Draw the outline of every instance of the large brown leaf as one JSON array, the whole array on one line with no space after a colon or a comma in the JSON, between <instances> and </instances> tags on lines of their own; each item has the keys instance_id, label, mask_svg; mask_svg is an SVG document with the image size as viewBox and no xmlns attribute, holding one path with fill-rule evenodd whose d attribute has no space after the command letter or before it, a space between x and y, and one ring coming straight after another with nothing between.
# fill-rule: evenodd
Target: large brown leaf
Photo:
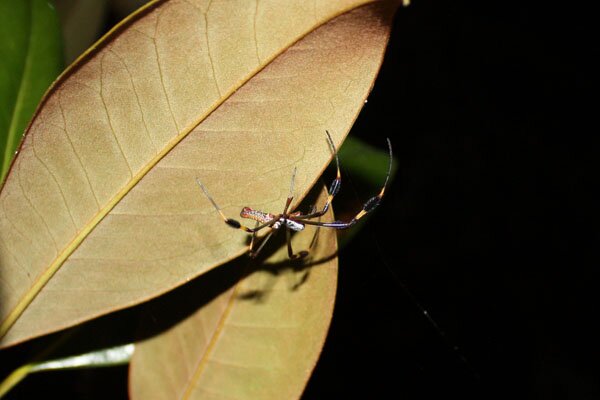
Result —
<instances>
[{"instance_id":1,"label":"large brown leaf","mask_svg":"<svg viewBox=\"0 0 600 400\"><path fill-rule=\"evenodd\" d=\"M296 185L298 199L311 187L331 157L323 132L330 129L338 145L349 129L369 91L383 55L394 5L388 2L362 6L370 0L283 1L170 1L155 2L121 24L69 69L51 89L33 119L0 195L0 321L1 346L11 345L155 297L246 251L246 236L225 226L194 182L200 176L226 214L234 216L246 205L277 212L283 207L293 166L299 167Z\"/></svg>"},{"instance_id":2,"label":"large brown leaf","mask_svg":"<svg viewBox=\"0 0 600 400\"><path fill-rule=\"evenodd\" d=\"M291 268L286 248L282 247L265 262L254 265L250 262L247 268L251 274L206 304L196 312L164 333L136 345L135 352L130 367L130 394L133 399L290 399L299 398L316 362L326 335L333 309L337 276L336 235L333 230L309 228L294 237L293 246L295 250L308 249L317 232L316 240L302 269ZM204 292L222 285L217 274L211 273L202 277ZM199 295L181 301L198 303ZM325 200L326 192L322 191L320 205ZM322 219L331 220L331 212ZM152 323L158 318L154 313Z\"/></svg>"}]
</instances>

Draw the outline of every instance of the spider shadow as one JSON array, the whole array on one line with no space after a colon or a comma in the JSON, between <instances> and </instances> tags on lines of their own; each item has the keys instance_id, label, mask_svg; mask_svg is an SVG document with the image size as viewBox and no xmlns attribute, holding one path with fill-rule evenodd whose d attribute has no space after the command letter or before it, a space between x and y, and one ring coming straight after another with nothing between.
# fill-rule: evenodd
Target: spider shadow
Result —
<instances>
[{"instance_id":1,"label":"spider shadow","mask_svg":"<svg viewBox=\"0 0 600 400\"><path fill-rule=\"evenodd\" d=\"M277 262L267 262L266 260L282 248L277 247L278 240L263 248L264 252L258 257L253 259L246 256L242 256L208 272L177 289L147 303L140 307L142 316L135 333L136 340L141 340L152 337L171 328L198 311L222 294L238 285L245 279L256 273L265 273L269 276L275 278L284 274L294 276L300 273L300 276L288 285L289 291L296 291L309 281L311 269L337 257L337 250L327 256L316 258L306 258L299 260L285 260ZM266 302L278 279L267 279L263 286L237 293L236 299L261 303ZM277 235L283 237L286 235Z\"/></svg>"},{"instance_id":2,"label":"spider shadow","mask_svg":"<svg viewBox=\"0 0 600 400\"><path fill-rule=\"evenodd\" d=\"M312 252L319 244L319 239L321 231L321 227L316 227L315 232L307 248L295 249L308 252L307 256L296 259L289 258L278 262L269 262L268 260L277 251L287 246L284 228L280 228L255 258L250 258L255 262L247 269L247 273L243 278L257 272L266 272L274 278L283 274L288 281L288 287L291 291L295 291L299 289L308 281L312 267L329 261L337 257L337 251L324 257L314 258ZM258 302L262 302L266 300L268 293L272 290L276 283L276 279L267 279L262 288L249 290L239 294L237 297L243 300L253 300ZM318 198L321 193L319 189L319 185L315 185L316 187L311 190L303 201L295 210L302 209L304 204L310 204L308 214L315 211ZM299 232L292 232L292 240L295 235L308 233L306 230ZM245 243L249 246L251 241L250 235ZM264 240L265 236L260 239Z\"/></svg>"},{"instance_id":3,"label":"spider shadow","mask_svg":"<svg viewBox=\"0 0 600 400\"><path fill-rule=\"evenodd\" d=\"M310 252L308 257L296 260L285 259L275 262L269 261L276 253L284 251L286 244L286 232L278 232L265 246L257 257L241 256L207 272L174 290L137 307L142 316L135 331L136 340L148 338L169 329L207 305L219 296L238 285L244 280L254 274L263 274L267 279L259 277L250 284L256 287L241 286L235 298L241 301L253 301L261 304L267 301L279 277L285 276L288 281L288 289L292 292L300 290L311 278L311 270L337 257L337 248L320 257ZM310 240L308 248L317 248L322 240L321 229L316 229L314 236ZM315 189L310 192L302 204L315 204L321 191ZM309 230L296 233L305 236ZM130 319L125 314L122 319ZM307 250L300 247L294 250Z\"/></svg>"},{"instance_id":4,"label":"spider shadow","mask_svg":"<svg viewBox=\"0 0 600 400\"><path fill-rule=\"evenodd\" d=\"M312 268L316 267L331 260L335 259L338 255L336 251L328 255L316 258L310 253L305 257L297 259L288 259L276 262L268 262L268 258L276 251L286 246L285 239L285 235L280 234L277 239L265 247L264 251L255 258L242 278L245 278L255 273L265 272L270 275L273 279L265 279L262 287L255 289L251 289L238 294L238 298L244 300L252 300L258 302L263 302L267 300L268 295L273 289L277 282L277 277L284 276L287 281L287 285L290 291L296 291L309 281ZM320 229L317 229L309 247L309 249L316 247L318 240Z\"/></svg>"}]
</instances>

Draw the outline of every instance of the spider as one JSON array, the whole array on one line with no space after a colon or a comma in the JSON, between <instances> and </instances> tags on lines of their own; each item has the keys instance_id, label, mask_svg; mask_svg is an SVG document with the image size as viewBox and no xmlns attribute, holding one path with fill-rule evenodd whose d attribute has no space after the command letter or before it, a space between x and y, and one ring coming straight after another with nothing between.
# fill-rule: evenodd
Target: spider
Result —
<instances>
[{"instance_id":1,"label":"spider","mask_svg":"<svg viewBox=\"0 0 600 400\"><path fill-rule=\"evenodd\" d=\"M306 250L294 253L291 243L291 231L302 231L308 225L338 229L345 229L352 226L378 206L384 194L392 170L392 146L388 137L387 141L389 152L389 165L385 181L379 193L364 203L362 210L355 215L352 219L346 222L342 221L324 222L311 220L322 216L327 212L335 195L339 192L341 185L341 177L338 154L330 134L326 131L328 143L335 158L337 171L337 175L328 190L328 196L322 210L316 211L314 207L309 213L304 214L300 211L289 211L290 206L293 199L294 183L296 172L295 167L292 175L289 195L282 213L276 215L253 209L245 206L240 213L241 218L250 219L256 221L255 227L251 228L243 225L238 221L226 216L210 195L207 189L197 177L196 180L202 190L226 224L235 229L240 229L252 235L249 250L249 256L254 259L263 248L270 237L281 228L285 228L287 243L288 257L293 260L304 258L309 254ZM272 229L265 237L255 251L254 246L257 232L265 228Z\"/></svg>"}]
</instances>

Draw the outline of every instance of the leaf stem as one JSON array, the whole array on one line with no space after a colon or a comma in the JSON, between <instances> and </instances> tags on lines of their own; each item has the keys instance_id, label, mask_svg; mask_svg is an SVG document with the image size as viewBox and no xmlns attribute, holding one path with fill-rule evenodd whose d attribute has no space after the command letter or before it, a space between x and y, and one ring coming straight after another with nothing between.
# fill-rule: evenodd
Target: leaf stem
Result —
<instances>
[{"instance_id":1,"label":"leaf stem","mask_svg":"<svg viewBox=\"0 0 600 400\"><path fill-rule=\"evenodd\" d=\"M30 363L20 367L15 370L6 378L0 383L0 398L4 397L9 391L26 377L31 371L36 364L37 363Z\"/></svg>"}]
</instances>

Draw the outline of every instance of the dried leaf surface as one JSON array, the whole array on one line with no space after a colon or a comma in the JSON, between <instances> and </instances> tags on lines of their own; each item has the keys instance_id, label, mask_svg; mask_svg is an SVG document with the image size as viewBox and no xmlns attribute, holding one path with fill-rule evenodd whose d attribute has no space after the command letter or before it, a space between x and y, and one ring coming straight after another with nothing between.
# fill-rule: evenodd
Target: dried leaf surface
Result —
<instances>
[{"instance_id":1,"label":"dried leaf surface","mask_svg":"<svg viewBox=\"0 0 600 400\"><path fill-rule=\"evenodd\" d=\"M393 6L385 2L359 7L368 0L282 1L170 1L155 2L115 29L62 76L37 112L0 195L0 333L2 346L13 344L155 297L246 251L246 236L224 225L195 183L196 176L204 182L226 214L235 217L244 205L278 213L285 201L292 167L297 166L297 200L311 187L331 157L323 132L330 130L339 145L362 106L379 67L387 40Z\"/></svg>"},{"instance_id":2,"label":"dried leaf surface","mask_svg":"<svg viewBox=\"0 0 600 400\"><path fill-rule=\"evenodd\" d=\"M137 345L130 367L130 394L133 399L290 399L299 398L316 362L326 335L333 309L337 276L336 235L332 230L320 229L305 269L297 270L291 269L285 246L275 253L257 270L211 301L189 317L162 334ZM313 226L294 236L293 247L298 250L308 248L316 232ZM210 273L202 278L204 285L215 285ZM259 297L248 297L247 293L260 293ZM287 267L280 270L272 266L280 264ZM322 204L326 195L324 190L320 199ZM332 220L329 213L323 220Z\"/></svg>"}]
</instances>

